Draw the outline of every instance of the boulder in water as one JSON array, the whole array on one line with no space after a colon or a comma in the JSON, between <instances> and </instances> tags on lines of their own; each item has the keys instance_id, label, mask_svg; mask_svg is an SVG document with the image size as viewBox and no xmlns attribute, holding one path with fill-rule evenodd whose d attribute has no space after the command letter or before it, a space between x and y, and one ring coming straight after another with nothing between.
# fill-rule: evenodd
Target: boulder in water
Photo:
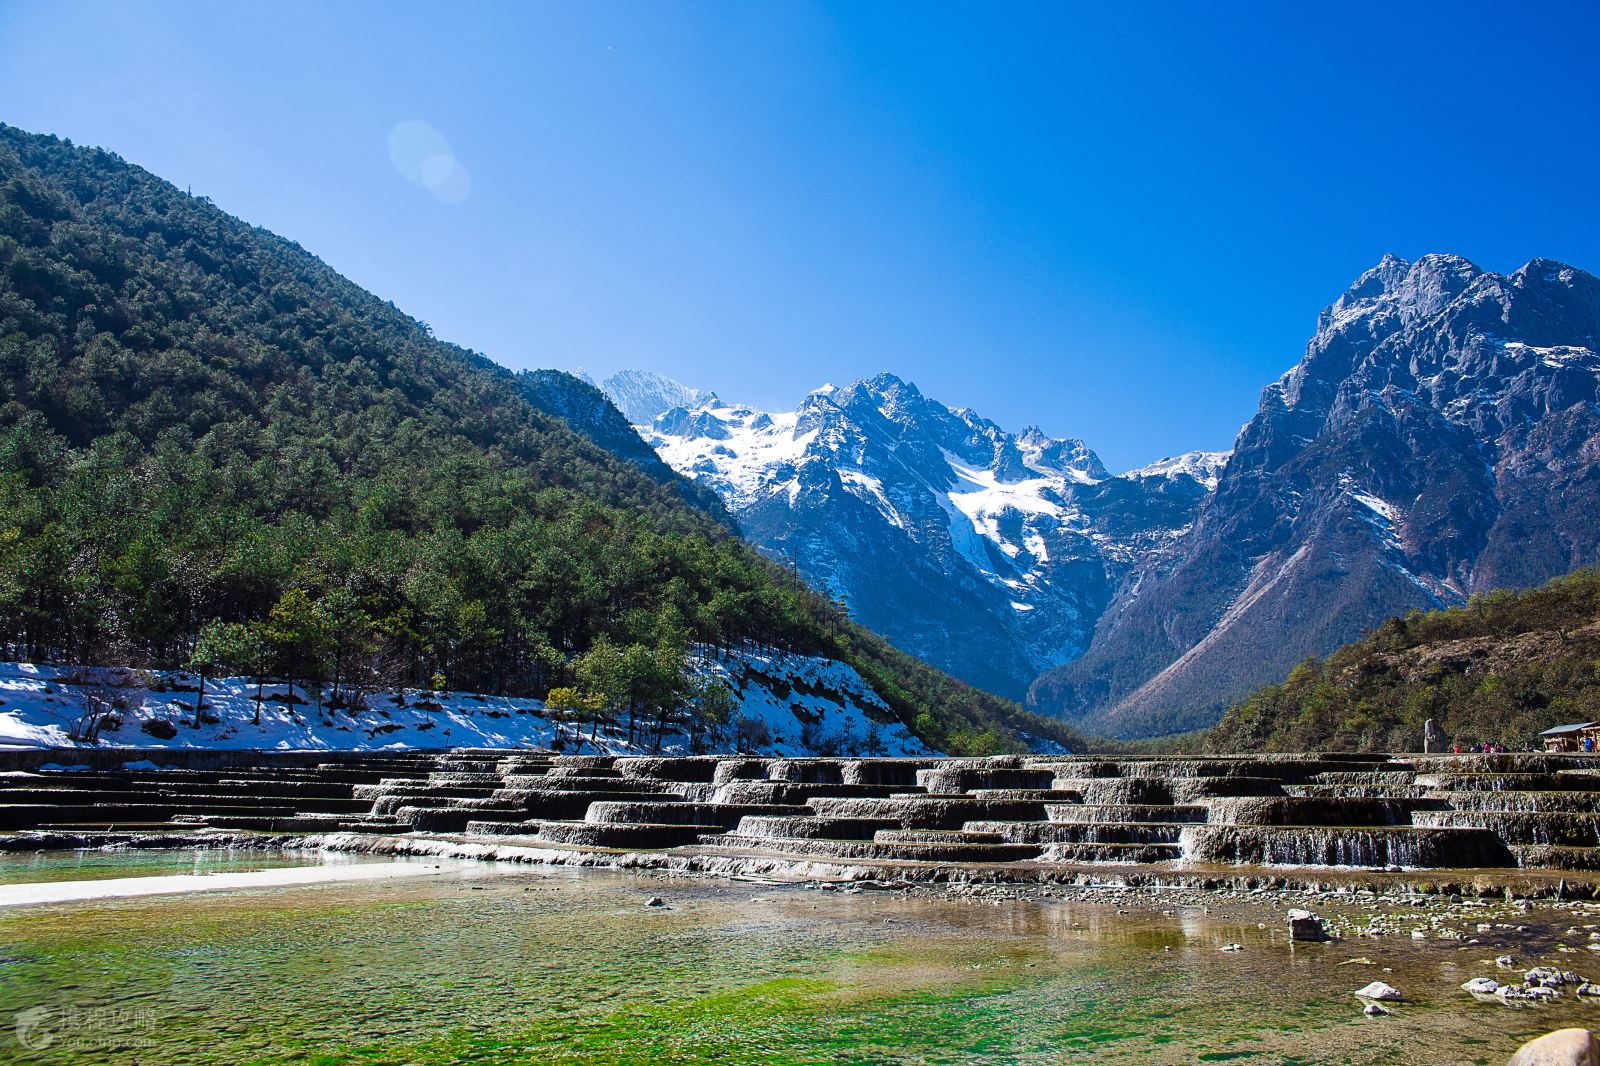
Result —
<instances>
[{"instance_id":1,"label":"boulder in water","mask_svg":"<svg viewBox=\"0 0 1600 1066\"><path fill-rule=\"evenodd\" d=\"M1320 918L1312 912L1301 909L1291 909L1288 913L1288 922L1291 941L1311 941L1316 942L1329 940L1329 936Z\"/></svg>"},{"instance_id":2,"label":"boulder in water","mask_svg":"<svg viewBox=\"0 0 1600 1066\"><path fill-rule=\"evenodd\" d=\"M1404 998L1400 991L1387 983L1380 981L1374 981L1353 993L1356 997L1366 1000L1377 1002L1399 1002Z\"/></svg>"},{"instance_id":3,"label":"boulder in water","mask_svg":"<svg viewBox=\"0 0 1600 1066\"><path fill-rule=\"evenodd\" d=\"M1569 1028L1552 1032L1526 1043L1509 1060L1508 1066L1600 1066L1600 1043L1589 1029Z\"/></svg>"}]
</instances>

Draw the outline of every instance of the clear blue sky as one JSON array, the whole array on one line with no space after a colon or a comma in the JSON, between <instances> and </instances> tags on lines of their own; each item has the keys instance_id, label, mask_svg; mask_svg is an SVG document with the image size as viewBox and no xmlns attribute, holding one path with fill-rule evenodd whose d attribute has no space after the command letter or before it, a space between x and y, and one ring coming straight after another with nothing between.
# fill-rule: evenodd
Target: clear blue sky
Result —
<instances>
[{"instance_id":1,"label":"clear blue sky","mask_svg":"<svg viewBox=\"0 0 1600 1066\"><path fill-rule=\"evenodd\" d=\"M890 369L952 405L969 405L1004 425L1084 437L1115 470L1191 448L1226 448L1265 384L1297 360L1318 310L1382 255L1452 251L1500 271L1541 255L1600 269L1600 109L1595 77L1600 5L1592 3L1003 5L721 2L704 4L88 3L0 0L0 121L106 147L236 214L291 238L450 338L514 367L651 368L762 407L788 409L810 388Z\"/></svg>"}]
</instances>

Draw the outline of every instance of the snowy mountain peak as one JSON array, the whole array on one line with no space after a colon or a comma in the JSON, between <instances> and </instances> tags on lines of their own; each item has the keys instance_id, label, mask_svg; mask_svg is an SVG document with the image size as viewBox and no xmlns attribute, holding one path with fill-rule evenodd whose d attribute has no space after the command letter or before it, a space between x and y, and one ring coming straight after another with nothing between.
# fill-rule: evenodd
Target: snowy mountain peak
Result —
<instances>
[{"instance_id":1,"label":"snowy mountain peak","mask_svg":"<svg viewBox=\"0 0 1600 1066\"><path fill-rule=\"evenodd\" d=\"M628 369L617 372L604 380L600 387L630 422L636 425L648 425L661 415L675 407L692 408L709 399L714 399L714 395L694 388L655 372Z\"/></svg>"},{"instance_id":2,"label":"snowy mountain peak","mask_svg":"<svg viewBox=\"0 0 1600 1066\"><path fill-rule=\"evenodd\" d=\"M1051 437L1035 426L1013 435L969 408L950 408L894 374L882 373L842 386L828 385L807 394L794 412L766 413L710 398L665 409L637 428L666 463L718 492L757 547L794 564L813 585L845 599L860 619L907 650L997 692L1019 695L1036 672L1081 650L1096 618L1132 561L1158 551L1190 525L1195 509L1216 480L1206 458L1176 459L1160 478L1112 477L1083 440Z\"/></svg>"}]
</instances>

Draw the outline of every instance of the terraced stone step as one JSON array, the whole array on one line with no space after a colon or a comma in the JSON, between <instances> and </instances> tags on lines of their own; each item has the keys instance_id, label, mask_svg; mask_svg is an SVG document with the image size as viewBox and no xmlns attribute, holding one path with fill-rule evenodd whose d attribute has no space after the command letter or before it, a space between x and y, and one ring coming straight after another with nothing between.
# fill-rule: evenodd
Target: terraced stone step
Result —
<instances>
[{"instance_id":1,"label":"terraced stone step","mask_svg":"<svg viewBox=\"0 0 1600 1066\"><path fill-rule=\"evenodd\" d=\"M1038 857L1040 849L1034 845L977 843L884 842L873 840L810 838L778 839L735 834L701 837L702 843L723 847L755 850L786 855L842 860L984 863L1004 863L1030 860Z\"/></svg>"},{"instance_id":2,"label":"terraced stone step","mask_svg":"<svg viewBox=\"0 0 1600 1066\"><path fill-rule=\"evenodd\" d=\"M1383 787L1406 787L1412 784L1416 775L1412 769L1386 769L1371 771L1328 771L1317 774L1309 780L1306 784L1321 786Z\"/></svg>"},{"instance_id":3,"label":"terraced stone step","mask_svg":"<svg viewBox=\"0 0 1600 1066\"><path fill-rule=\"evenodd\" d=\"M711 756L670 757L636 757L618 757L613 768L624 776L662 782L683 783L711 783L715 774L718 758Z\"/></svg>"},{"instance_id":4,"label":"terraced stone step","mask_svg":"<svg viewBox=\"0 0 1600 1066\"><path fill-rule=\"evenodd\" d=\"M1182 857L1181 847L1176 843L1063 842L1044 845L1040 857L1041 861L1055 863L1095 864L1152 863L1177 861Z\"/></svg>"},{"instance_id":5,"label":"terraced stone step","mask_svg":"<svg viewBox=\"0 0 1600 1066\"><path fill-rule=\"evenodd\" d=\"M1589 791L1477 791L1458 792L1434 790L1425 793L1425 798L1440 802L1451 809L1536 813L1576 813L1600 815L1600 793Z\"/></svg>"},{"instance_id":6,"label":"terraced stone step","mask_svg":"<svg viewBox=\"0 0 1600 1066\"><path fill-rule=\"evenodd\" d=\"M554 763L550 758L541 759L517 756L502 759L496 762L494 772L503 775L511 774L532 775L543 775Z\"/></svg>"},{"instance_id":7,"label":"terraced stone step","mask_svg":"<svg viewBox=\"0 0 1600 1066\"><path fill-rule=\"evenodd\" d=\"M223 777L217 783L217 787L246 792L253 795L292 798L304 797L317 798L341 797L347 799L355 798L353 785L315 779L297 780L255 779Z\"/></svg>"},{"instance_id":8,"label":"terraced stone step","mask_svg":"<svg viewBox=\"0 0 1600 1066\"><path fill-rule=\"evenodd\" d=\"M1410 756L1405 760L1417 773L1467 774L1554 773L1570 769L1587 769L1595 766L1595 756L1575 753L1527 753L1510 752L1506 753L1480 754L1475 753Z\"/></svg>"},{"instance_id":9,"label":"terraced stone step","mask_svg":"<svg viewBox=\"0 0 1600 1066\"><path fill-rule=\"evenodd\" d=\"M583 820L611 824L693 824L730 830L739 825L741 819L750 816L805 816L811 814L808 807L792 805L730 804L712 803L643 801L600 801L590 804Z\"/></svg>"},{"instance_id":10,"label":"terraced stone step","mask_svg":"<svg viewBox=\"0 0 1600 1066\"><path fill-rule=\"evenodd\" d=\"M1051 789L1056 776L1053 770L978 766L950 766L921 770L916 773L916 784L931 794L963 794L979 788L990 789Z\"/></svg>"},{"instance_id":11,"label":"terraced stone step","mask_svg":"<svg viewBox=\"0 0 1600 1066\"><path fill-rule=\"evenodd\" d=\"M426 783L431 786L499 787L503 779L503 775L493 772L472 772L434 771L427 774Z\"/></svg>"},{"instance_id":12,"label":"terraced stone step","mask_svg":"<svg viewBox=\"0 0 1600 1066\"><path fill-rule=\"evenodd\" d=\"M128 822L151 823L167 822L186 809L182 806L169 803L128 803L106 804L91 803L85 804L0 804L0 829L26 829L48 824L53 825L104 824ZM293 807L243 805L225 806L218 805L205 808L205 813L268 813L282 815L293 814Z\"/></svg>"},{"instance_id":13,"label":"terraced stone step","mask_svg":"<svg viewBox=\"0 0 1600 1066\"><path fill-rule=\"evenodd\" d=\"M1224 826L1194 825L1185 828L1181 837L1183 859L1189 862L1266 865L1432 868L1500 868L1515 865L1515 859L1504 843L1490 830L1473 828Z\"/></svg>"},{"instance_id":14,"label":"terraced stone step","mask_svg":"<svg viewBox=\"0 0 1600 1066\"><path fill-rule=\"evenodd\" d=\"M570 774L562 775L553 774L540 776L515 774L505 776L501 783L503 788L548 792L566 791L571 792L602 791L631 794L644 796L661 794L669 790L668 783L638 778L627 778L619 775L608 777Z\"/></svg>"},{"instance_id":15,"label":"terraced stone step","mask_svg":"<svg viewBox=\"0 0 1600 1066\"><path fill-rule=\"evenodd\" d=\"M1414 782L1429 789L1447 791L1514 791L1518 792L1541 791L1600 791L1600 776L1563 773L1495 773L1473 774L1430 773L1417 775Z\"/></svg>"},{"instance_id":16,"label":"terraced stone step","mask_svg":"<svg viewBox=\"0 0 1600 1066\"><path fill-rule=\"evenodd\" d=\"M510 821L505 822L476 820L469 820L462 832L468 836L502 836L535 837L542 824L542 820Z\"/></svg>"},{"instance_id":17,"label":"terraced stone step","mask_svg":"<svg viewBox=\"0 0 1600 1066\"><path fill-rule=\"evenodd\" d=\"M879 830L903 828L902 823L896 818L840 817L805 815L801 816L746 816L736 825L735 832L745 837L765 839L850 839L871 840Z\"/></svg>"},{"instance_id":18,"label":"terraced stone step","mask_svg":"<svg viewBox=\"0 0 1600 1066\"><path fill-rule=\"evenodd\" d=\"M493 799L492 795L479 790L445 789L437 790L394 792L387 793L373 800L370 809L374 814L393 814L403 807L426 808L457 806L468 806L481 803L488 803L498 806L506 805L506 801Z\"/></svg>"},{"instance_id":19,"label":"terraced stone step","mask_svg":"<svg viewBox=\"0 0 1600 1066\"><path fill-rule=\"evenodd\" d=\"M930 760L924 759L889 758L883 759L861 758L844 760L840 782L849 785L893 786L903 789L914 789L917 785L917 772L930 766Z\"/></svg>"},{"instance_id":20,"label":"terraced stone step","mask_svg":"<svg viewBox=\"0 0 1600 1066\"><path fill-rule=\"evenodd\" d=\"M1302 778L1324 768L1313 762L1302 759L1285 760L1268 757L1221 757L1217 758L1151 759L1130 759L1119 762L1121 777L1152 777L1172 780L1186 778L1223 778L1256 779L1267 777L1280 781L1285 777Z\"/></svg>"},{"instance_id":21,"label":"terraced stone step","mask_svg":"<svg viewBox=\"0 0 1600 1066\"><path fill-rule=\"evenodd\" d=\"M448 806L402 806L388 813L416 831L454 833L462 832L469 821L518 820L527 818L527 813L519 808L483 804Z\"/></svg>"},{"instance_id":22,"label":"terraced stone step","mask_svg":"<svg viewBox=\"0 0 1600 1066\"><path fill-rule=\"evenodd\" d=\"M1007 839L999 833L965 830L899 829L880 829L874 835L873 840L884 843L958 843L991 844L1018 843Z\"/></svg>"},{"instance_id":23,"label":"terraced stone step","mask_svg":"<svg viewBox=\"0 0 1600 1066\"><path fill-rule=\"evenodd\" d=\"M974 798L991 801L1018 801L1048 803L1079 803L1084 802L1081 792L1069 789L1048 788L1046 789L975 789L969 795Z\"/></svg>"},{"instance_id":24,"label":"terraced stone step","mask_svg":"<svg viewBox=\"0 0 1600 1066\"><path fill-rule=\"evenodd\" d=\"M405 831L408 827L389 819L378 822L368 819L332 814L237 814L187 814L174 816L173 824L219 829L282 833L385 832Z\"/></svg>"},{"instance_id":25,"label":"terraced stone step","mask_svg":"<svg viewBox=\"0 0 1600 1066\"><path fill-rule=\"evenodd\" d=\"M1397 800L1368 798L1273 797L1232 797L1207 799L1204 803L1207 813L1206 821L1212 824L1238 825L1357 826L1409 824L1415 804Z\"/></svg>"},{"instance_id":26,"label":"terraced stone step","mask_svg":"<svg viewBox=\"0 0 1600 1066\"><path fill-rule=\"evenodd\" d=\"M707 835L707 827L702 825L665 823L661 824L638 823L634 824L548 821L540 824L537 834L538 839L551 843L588 847L652 850L659 850L697 842Z\"/></svg>"},{"instance_id":27,"label":"terraced stone step","mask_svg":"<svg viewBox=\"0 0 1600 1066\"><path fill-rule=\"evenodd\" d=\"M1032 821L1045 819L1046 803L1014 800L1000 801L969 797L947 798L911 796L888 799L859 799L815 798L806 802L819 816L836 818L889 819L907 828L960 829L970 820Z\"/></svg>"},{"instance_id":28,"label":"terraced stone step","mask_svg":"<svg viewBox=\"0 0 1600 1066\"><path fill-rule=\"evenodd\" d=\"M1470 827L1487 829L1510 845L1600 846L1600 818L1591 813L1557 812L1525 812L1482 810L1416 811L1412 817L1413 824L1426 827Z\"/></svg>"},{"instance_id":29,"label":"terraced stone step","mask_svg":"<svg viewBox=\"0 0 1600 1066\"><path fill-rule=\"evenodd\" d=\"M594 766L552 765L543 776L549 780L572 779L587 781L611 780L620 779L624 774L613 766Z\"/></svg>"},{"instance_id":30,"label":"terraced stone step","mask_svg":"<svg viewBox=\"0 0 1600 1066\"><path fill-rule=\"evenodd\" d=\"M1173 802L1171 785L1165 780L1152 778L1092 777L1056 777L1054 781L1054 789L1063 794L1061 802L1077 802L1097 805L1114 804L1169 804Z\"/></svg>"},{"instance_id":31,"label":"terraced stone step","mask_svg":"<svg viewBox=\"0 0 1600 1066\"><path fill-rule=\"evenodd\" d=\"M1073 843L1138 844L1177 844L1182 831L1190 823L1168 822L1115 823L1011 822L974 821L967 824L967 830L996 834L1008 842L1038 844Z\"/></svg>"},{"instance_id":32,"label":"terraced stone step","mask_svg":"<svg viewBox=\"0 0 1600 1066\"><path fill-rule=\"evenodd\" d=\"M1600 870L1600 847L1537 845L1512 845L1511 850L1519 866L1526 868L1580 871Z\"/></svg>"},{"instance_id":33,"label":"terraced stone step","mask_svg":"<svg viewBox=\"0 0 1600 1066\"><path fill-rule=\"evenodd\" d=\"M1399 786L1395 785L1336 785L1310 784L1306 785L1285 785L1285 791L1288 795L1309 798L1358 798L1412 800L1424 798L1432 790L1418 785Z\"/></svg>"},{"instance_id":34,"label":"terraced stone step","mask_svg":"<svg viewBox=\"0 0 1600 1066\"><path fill-rule=\"evenodd\" d=\"M30 789L14 788L0 791L0 805L81 805L93 803L106 804L128 804L149 803L154 797L153 791L139 790L102 791L88 788L67 789L34 788Z\"/></svg>"},{"instance_id":35,"label":"terraced stone step","mask_svg":"<svg viewBox=\"0 0 1600 1066\"><path fill-rule=\"evenodd\" d=\"M1204 822L1207 817L1207 807L1197 804L1176 805L1114 804L1046 804L1044 813L1049 821L1068 823L1191 822Z\"/></svg>"},{"instance_id":36,"label":"terraced stone step","mask_svg":"<svg viewBox=\"0 0 1600 1066\"><path fill-rule=\"evenodd\" d=\"M714 802L762 803L786 805L803 804L814 798L840 799L863 798L886 798L904 791L897 785L807 783L772 781L736 781L716 787L712 795Z\"/></svg>"},{"instance_id":37,"label":"terraced stone step","mask_svg":"<svg viewBox=\"0 0 1600 1066\"><path fill-rule=\"evenodd\" d=\"M546 791L540 792L517 789L503 789L494 793L493 798L507 802L522 810L528 817L556 820L584 819L588 810L597 802L674 804L683 802L682 798L676 795L610 791L587 792L569 791Z\"/></svg>"}]
</instances>

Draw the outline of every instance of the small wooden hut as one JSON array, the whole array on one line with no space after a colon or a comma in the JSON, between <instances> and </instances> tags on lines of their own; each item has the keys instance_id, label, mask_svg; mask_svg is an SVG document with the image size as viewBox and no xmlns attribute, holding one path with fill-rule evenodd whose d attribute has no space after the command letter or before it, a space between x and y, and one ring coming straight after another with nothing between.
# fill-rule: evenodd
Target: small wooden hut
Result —
<instances>
[{"instance_id":1,"label":"small wooden hut","mask_svg":"<svg viewBox=\"0 0 1600 1066\"><path fill-rule=\"evenodd\" d=\"M1581 722L1562 725L1543 731L1540 736L1547 752L1580 752L1588 750L1600 753L1600 722ZM1585 743L1592 740L1592 744Z\"/></svg>"}]
</instances>

